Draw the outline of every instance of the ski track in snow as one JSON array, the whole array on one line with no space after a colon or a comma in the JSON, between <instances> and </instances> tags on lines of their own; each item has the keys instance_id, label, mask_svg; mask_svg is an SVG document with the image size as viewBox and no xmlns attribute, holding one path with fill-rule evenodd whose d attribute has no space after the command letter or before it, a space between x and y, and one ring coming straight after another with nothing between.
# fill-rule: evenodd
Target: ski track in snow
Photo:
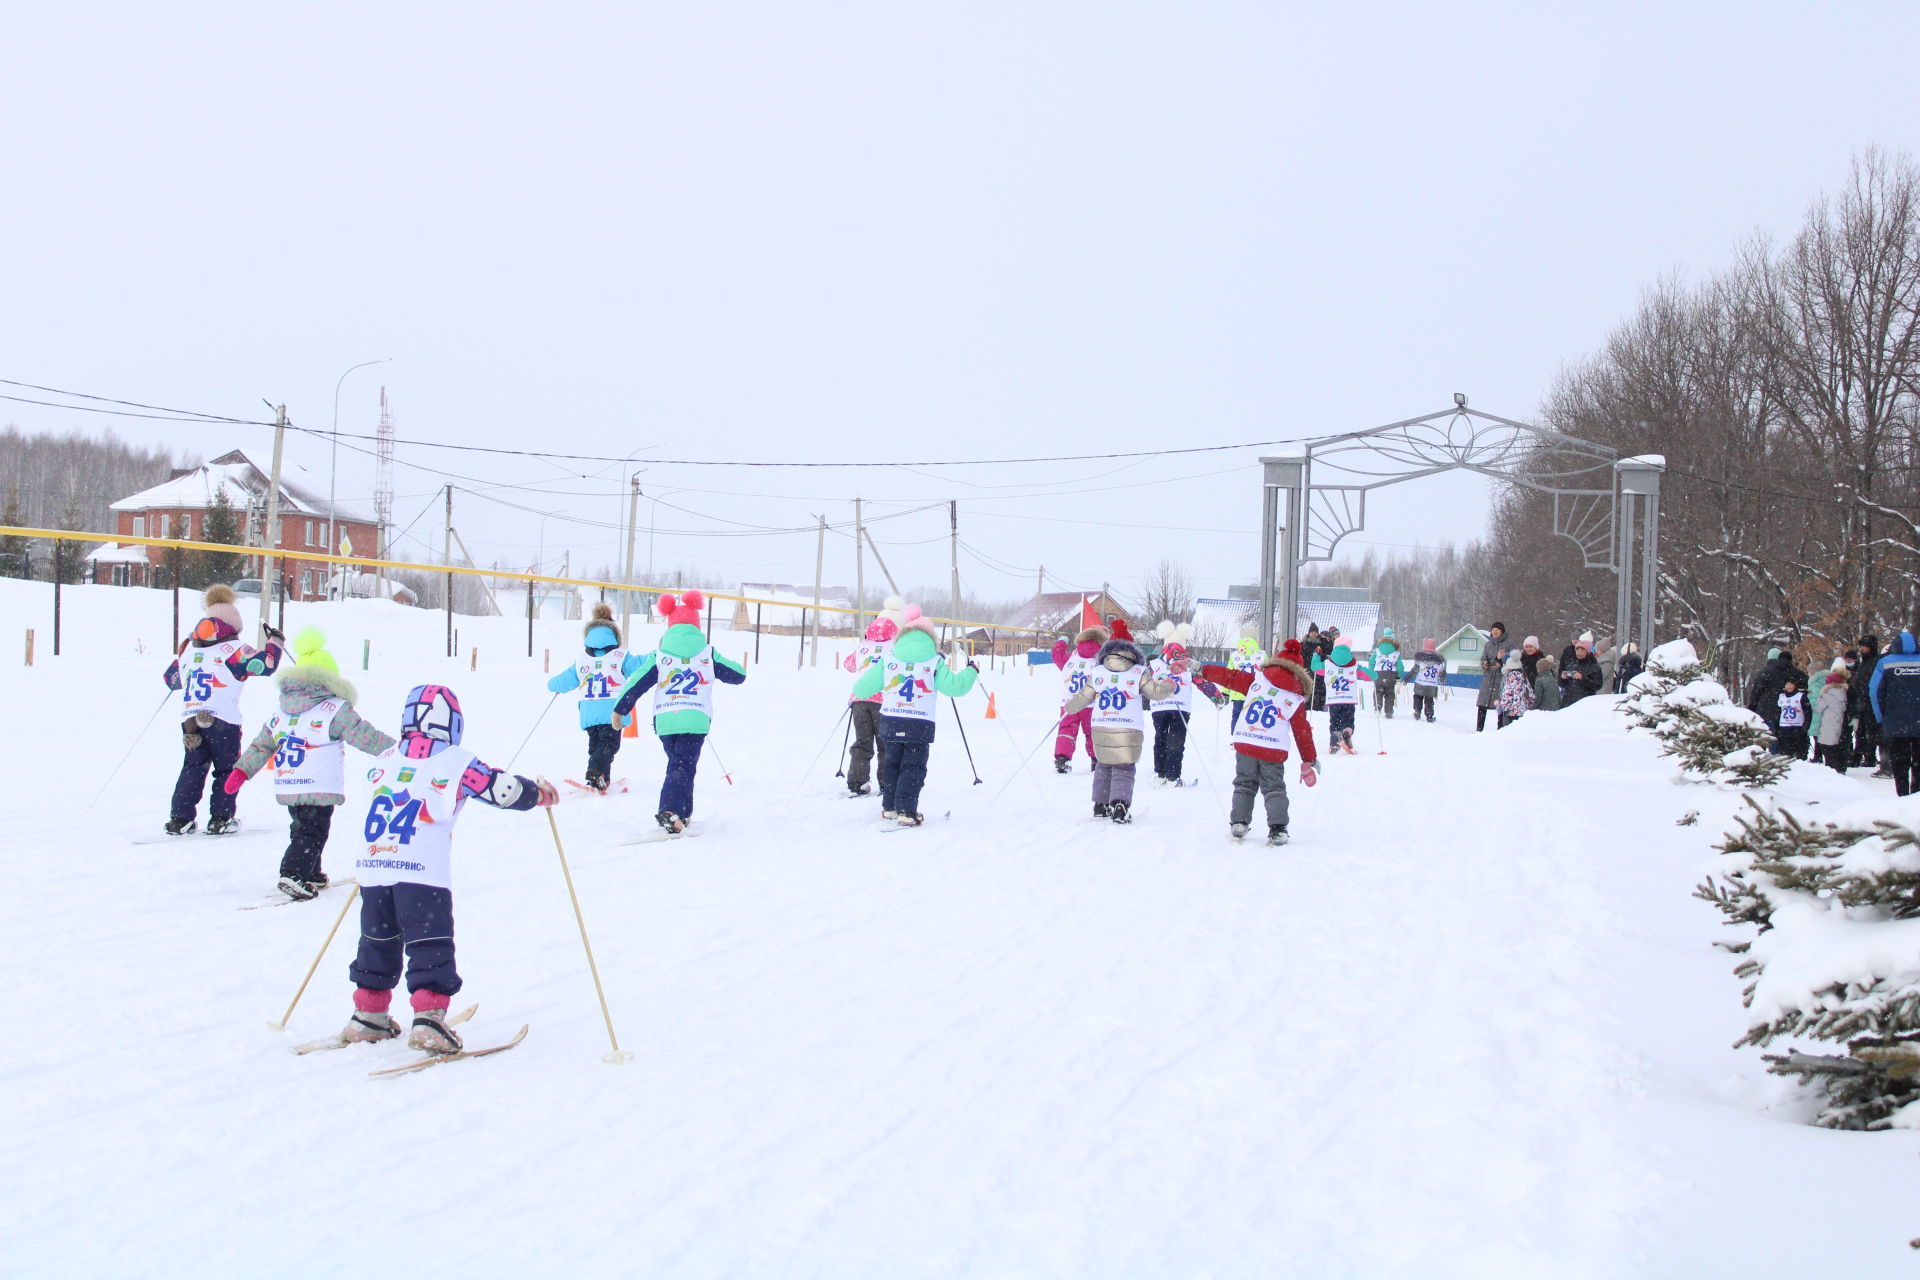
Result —
<instances>
[{"instance_id":1,"label":"ski track in snow","mask_svg":"<svg viewBox=\"0 0 1920 1280\"><path fill-rule=\"evenodd\" d=\"M1830 1186L1911 1176L1911 1135L1825 1134L1765 1115L1780 1095L1753 1056L1729 1052L1742 1012L1711 911L1685 897L1737 796L1670 786L1668 770L1596 705L1474 736L1470 691L1456 691L1427 725L1360 719L1360 755L1330 761L1313 791L1291 780L1293 845L1278 850L1225 836L1232 757L1209 706L1197 709L1186 765L1198 788L1139 787L1136 826L1088 821L1089 773L1052 774L1043 748L1013 777L1058 702L1053 670L990 673L1003 721L962 703L984 786L973 787L951 711L942 711L921 829L877 838L878 799L841 800L829 750L788 803L845 694L843 672L793 668L790 643L717 696L717 737L737 785L703 760L694 841L618 846L649 827L662 756L646 733L618 757L633 796L563 802L556 812L619 1035L633 1062L614 1066L545 818L468 806L456 838L456 913L472 1048L533 1028L514 1052L394 1081L365 1074L412 1057L396 1043L297 1058L289 1049L345 1022L356 908L283 1034L271 1032L343 901L337 893L279 911L235 912L272 887L281 839L132 844L162 821L179 752L165 711L95 810L86 805L160 693L165 596L101 588L69 592L67 657L0 677L20 724L10 773L27 784L0 824L16 863L0 913L15 1030L0 1058L9 1109L0 1172L0 1273L148 1275L332 1275L366 1261L369 1240L414 1274L711 1277L1431 1277L1705 1275L1745 1248L1753 1275L1796 1259L1769 1231L1733 1240L1754 1211L1729 1186L1769 1187L1767 1162L1833 1169ZM441 679L466 703L469 746L503 764L549 696L514 620L461 620L483 655L479 673L440 654L438 616L357 603L312 609L376 723L391 723L408 684ZM554 707L515 768L557 778L578 770L585 746L568 706ZM326 866L348 875L360 811L338 814ZM240 796L247 827L285 825L259 780ZM1886 1238L1859 1256L1891 1268L1913 1226L1888 1214ZM578 624L543 623L541 641L566 661ZM6 582L0 600L38 610L46 590ZM249 738L271 702L262 688L246 693ZM362 635L374 638L374 670L355 671ZM1702 807L1701 826L1675 832L1683 808Z\"/></svg>"}]
</instances>

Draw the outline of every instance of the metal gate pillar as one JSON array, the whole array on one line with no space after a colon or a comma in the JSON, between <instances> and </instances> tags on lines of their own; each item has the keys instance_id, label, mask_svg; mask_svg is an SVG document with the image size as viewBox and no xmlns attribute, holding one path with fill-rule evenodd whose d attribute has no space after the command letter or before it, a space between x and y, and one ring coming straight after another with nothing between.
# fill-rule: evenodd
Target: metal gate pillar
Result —
<instances>
[{"instance_id":1,"label":"metal gate pillar","mask_svg":"<svg viewBox=\"0 0 1920 1280\"><path fill-rule=\"evenodd\" d=\"M1276 614L1282 621L1282 636L1292 635L1297 613L1299 568L1304 555L1305 457L1273 457L1260 459L1263 469L1263 502L1259 612L1257 641L1264 653L1273 654ZM1280 505L1283 493L1285 502L1284 526L1281 522ZM1275 548L1282 528L1285 536L1284 546Z\"/></svg>"}]
</instances>

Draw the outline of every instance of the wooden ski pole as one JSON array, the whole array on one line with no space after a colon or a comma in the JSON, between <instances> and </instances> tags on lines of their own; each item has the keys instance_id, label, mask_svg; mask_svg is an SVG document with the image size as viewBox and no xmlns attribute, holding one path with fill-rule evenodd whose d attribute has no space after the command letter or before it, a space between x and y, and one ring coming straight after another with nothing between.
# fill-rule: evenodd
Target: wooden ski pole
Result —
<instances>
[{"instance_id":1,"label":"wooden ski pole","mask_svg":"<svg viewBox=\"0 0 1920 1280\"><path fill-rule=\"evenodd\" d=\"M552 808L546 810L555 844L586 953L596 992L612 1045L612 1052L603 1056L603 1062L616 1065L623 1064L631 1060L633 1055L619 1047L585 925Z\"/></svg>"},{"instance_id":2,"label":"wooden ski pole","mask_svg":"<svg viewBox=\"0 0 1920 1280\"><path fill-rule=\"evenodd\" d=\"M356 882L319 951L316 955L286 1012L280 1021L266 1024L274 1031L284 1031L294 1010L330 946L347 913L359 895L360 887Z\"/></svg>"}]
</instances>

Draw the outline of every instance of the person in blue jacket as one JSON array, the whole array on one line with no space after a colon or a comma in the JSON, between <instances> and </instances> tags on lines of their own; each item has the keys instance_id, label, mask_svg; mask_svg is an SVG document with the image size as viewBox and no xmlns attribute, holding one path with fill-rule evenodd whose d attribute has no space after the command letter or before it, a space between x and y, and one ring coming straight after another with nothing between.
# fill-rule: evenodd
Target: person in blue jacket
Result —
<instances>
[{"instance_id":1,"label":"person in blue jacket","mask_svg":"<svg viewBox=\"0 0 1920 1280\"><path fill-rule=\"evenodd\" d=\"M611 763L621 746L620 728L612 723L615 696L622 685L646 661L643 655L628 654L622 647L621 638L609 605L597 602L584 632L584 657L548 681L548 688L556 693L580 690L578 709L580 726L588 734L588 756L584 780L587 787L605 794L609 788Z\"/></svg>"},{"instance_id":2,"label":"person in blue jacket","mask_svg":"<svg viewBox=\"0 0 1920 1280\"><path fill-rule=\"evenodd\" d=\"M1920 645L1911 629L1903 631L1875 666L1869 685L1869 699L1880 729L1880 739L1899 796L1907 796L1920 789Z\"/></svg>"}]
</instances>

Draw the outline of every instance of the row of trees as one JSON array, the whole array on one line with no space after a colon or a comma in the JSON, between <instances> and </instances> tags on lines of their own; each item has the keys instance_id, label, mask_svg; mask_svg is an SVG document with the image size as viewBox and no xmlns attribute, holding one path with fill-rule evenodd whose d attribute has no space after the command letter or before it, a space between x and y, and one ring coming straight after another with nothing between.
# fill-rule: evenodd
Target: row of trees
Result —
<instances>
[{"instance_id":1,"label":"row of trees","mask_svg":"<svg viewBox=\"0 0 1920 1280\"><path fill-rule=\"evenodd\" d=\"M1806 660L1823 662L1865 633L1886 634L1920 620L1920 170L1911 159L1869 150L1855 158L1845 187L1814 202L1795 236L1781 244L1760 235L1741 246L1731 266L1694 284L1674 277L1655 283L1598 352L1568 368L1553 384L1537 417L1540 425L1629 454L1665 455L1657 635L1693 637L1724 680L1739 681L1773 644L1791 644ZM1323 568L1316 580L1372 586L1392 618L1444 630L1450 621L1499 617L1546 637L1613 630L1614 576L1584 568L1578 547L1554 534L1552 497L1515 484L1496 499L1489 538L1454 555L1435 552Z\"/></svg>"}]
</instances>

